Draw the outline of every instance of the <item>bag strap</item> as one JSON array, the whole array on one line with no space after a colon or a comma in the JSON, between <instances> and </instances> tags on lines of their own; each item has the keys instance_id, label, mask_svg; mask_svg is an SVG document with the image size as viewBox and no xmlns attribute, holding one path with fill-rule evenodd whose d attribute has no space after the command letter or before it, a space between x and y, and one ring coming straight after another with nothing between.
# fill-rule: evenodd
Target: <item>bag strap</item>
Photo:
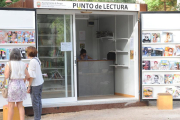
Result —
<instances>
[{"instance_id":1,"label":"bag strap","mask_svg":"<svg viewBox=\"0 0 180 120\"><path fill-rule=\"evenodd\" d=\"M35 57L32 59L36 59L38 62L41 67L41 64L39 60Z\"/></svg>"}]
</instances>

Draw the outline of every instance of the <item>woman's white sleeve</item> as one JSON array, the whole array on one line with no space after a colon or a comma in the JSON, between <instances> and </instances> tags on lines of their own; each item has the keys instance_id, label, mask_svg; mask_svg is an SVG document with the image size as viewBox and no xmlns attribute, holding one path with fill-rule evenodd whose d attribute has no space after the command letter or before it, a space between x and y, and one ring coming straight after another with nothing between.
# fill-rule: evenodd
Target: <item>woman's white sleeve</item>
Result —
<instances>
[{"instance_id":1,"label":"woman's white sleeve","mask_svg":"<svg viewBox=\"0 0 180 120\"><path fill-rule=\"evenodd\" d=\"M29 63L28 72L31 78L36 78L36 72L35 72L36 70L36 66L34 61L33 60Z\"/></svg>"}]
</instances>

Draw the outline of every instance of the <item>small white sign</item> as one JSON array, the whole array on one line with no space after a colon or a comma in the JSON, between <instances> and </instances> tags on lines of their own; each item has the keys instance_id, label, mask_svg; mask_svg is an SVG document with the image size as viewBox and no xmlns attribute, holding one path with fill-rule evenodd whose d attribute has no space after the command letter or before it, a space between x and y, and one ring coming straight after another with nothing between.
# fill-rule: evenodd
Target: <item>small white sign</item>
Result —
<instances>
[{"instance_id":1,"label":"small white sign","mask_svg":"<svg viewBox=\"0 0 180 120\"><path fill-rule=\"evenodd\" d=\"M85 31L79 31L79 40L85 40Z\"/></svg>"},{"instance_id":2,"label":"small white sign","mask_svg":"<svg viewBox=\"0 0 180 120\"><path fill-rule=\"evenodd\" d=\"M62 42L61 45L61 51L72 51L72 42Z\"/></svg>"}]
</instances>

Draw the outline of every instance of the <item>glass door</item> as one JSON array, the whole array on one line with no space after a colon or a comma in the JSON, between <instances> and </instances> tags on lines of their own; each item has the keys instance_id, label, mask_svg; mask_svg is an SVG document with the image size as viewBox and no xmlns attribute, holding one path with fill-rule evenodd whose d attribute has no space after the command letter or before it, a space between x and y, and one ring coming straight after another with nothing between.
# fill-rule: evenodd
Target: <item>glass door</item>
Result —
<instances>
[{"instance_id":1,"label":"glass door","mask_svg":"<svg viewBox=\"0 0 180 120\"><path fill-rule=\"evenodd\" d=\"M47 75L44 79L44 84L42 94L42 99L57 98L62 98L75 97L74 94L74 87L73 66L73 51L69 51L65 52L61 51L61 42L73 42L72 35L72 15L51 14L39 14L37 15L38 35L38 56L41 61L42 74L47 74Z\"/></svg>"}]
</instances>

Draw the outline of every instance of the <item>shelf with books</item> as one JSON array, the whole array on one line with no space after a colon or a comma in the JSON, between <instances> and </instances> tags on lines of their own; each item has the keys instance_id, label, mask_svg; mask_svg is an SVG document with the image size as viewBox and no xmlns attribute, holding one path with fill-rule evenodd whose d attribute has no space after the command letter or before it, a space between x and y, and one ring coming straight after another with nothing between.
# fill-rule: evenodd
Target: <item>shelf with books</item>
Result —
<instances>
[{"instance_id":1,"label":"shelf with books","mask_svg":"<svg viewBox=\"0 0 180 120\"><path fill-rule=\"evenodd\" d=\"M44 45L42 45L37 47L53 47L51 48L57 47L61 47L59 46L54 46L48 45L50 46L46 45L42 46Z\"/></svg>"},{"instance_id":2,"label":"shelf with books","mask_svg":"<svg viewBox=\"0 0 180 120\"><path fill-rule=\"evenodd\" d=\"M40 68L43 70L51 70L55 69L56 70L61 69L65 69L62 67L60 68Z\"/></svg>"},{"instance_id":3,"label":"shelf with books","mask_svg":"<svg viewBox=\"0 0 180 120\"><path fill-rule=\"evenodd\" d=\"M142 59L150 59L163 58L161 59L168 58L180 58L180 56L148 56L146 57L142 57Z\"/></svg>"},{"instance_id":4,"label":"shelf with books","mask_svg":"<svg viewBox=\"0 0 180 120\"><path fill-rule=\"evenodd\" d=\"M1 43L1 46L35 46L37 44L33 43Z\"/></svg>"},{"instance_id":5,"label":"shelf with books","mask_svg":"<svg viewBox=\"0 0 180 120\"><path fill-rule=\"evenodd\" d=\"M60 56L58 57L59 56L56 57L49 57L43 56L38 58L52 58L50 59L55 58L65 58Z\"/></svg>"},{"instance_id":6,"label":"shelf with books","mask_svg":"<svg viewBox=\"0 0 180 120\"><path fill-rule=\"evenodd\" d=\"M180 31L180 29L164 29L166 28L158 29L153 28L151 29L142 29L142 31Z\"/></svg>"},{"instance_id":7,"label":"shelf with books","mask_svg":"<svg viewBox=\"0 0 180 120\"><path fill-rule=\"evenodd\" d=\"M122 53L128 53L128 51L123 51L117 50L115 51L109 51L109 52Z\"/></svg>"},{"instance_id":8,"label":"shelf with books","mask_svg":"<svg viewBox=\"0 0 180 120\"><path fill-rule=\"evenodd\" d=\"M115 67L130 67L127 65L110 65L108 66Z\"/></svg>"},{"instance_id":9,"label":"shelf with books","mask_svg":"<svg viewBox=\"0 0 180 120\"><path fill-rule=\"evenodd\" d=\"M116 41L128 41L130 39L128 38L117 38L115 39L109 39L107 40Z\"/></svg>"},{"instance_id":10,"label":"shelf with books","mask_svg":"<svg viewBox=\"0 0 180 120\"><path fill-rule=\"evenodd\" d=\"M142 86L180 86L180 84L142 84Z\"/></svg>"},{"instance_id":11,"label":"shelf with books","mask_svg":"<svg viewBox=\"0 0 180 120\"><path fill-rule=\"evenodd\" d=\"M180 44L179 42L177 43L178 42L174 42L162 43L158 42L160 43L157 42L155 43L142 43L142 45L167 45L171 44L175 45L176 44Z\"/></svg>"},{"instance_id":12,"label":"shelf with books","mask_svg":"<svg viewBox=\"0 0 180 120\"><path fill-rule=\"evenodd\" d=\"M66 79L44 79L44 81L64 81Z\"/></svg>"},{"instance_id":13,"label":"shelf with books","mask_svg":"<svg viewBox=\"0 0 180 120\"><path fill-rule=\"evenodd\" d=\"M180 72L180 70L142 70L142 72Z\"/></svg>"}]
</instances>

